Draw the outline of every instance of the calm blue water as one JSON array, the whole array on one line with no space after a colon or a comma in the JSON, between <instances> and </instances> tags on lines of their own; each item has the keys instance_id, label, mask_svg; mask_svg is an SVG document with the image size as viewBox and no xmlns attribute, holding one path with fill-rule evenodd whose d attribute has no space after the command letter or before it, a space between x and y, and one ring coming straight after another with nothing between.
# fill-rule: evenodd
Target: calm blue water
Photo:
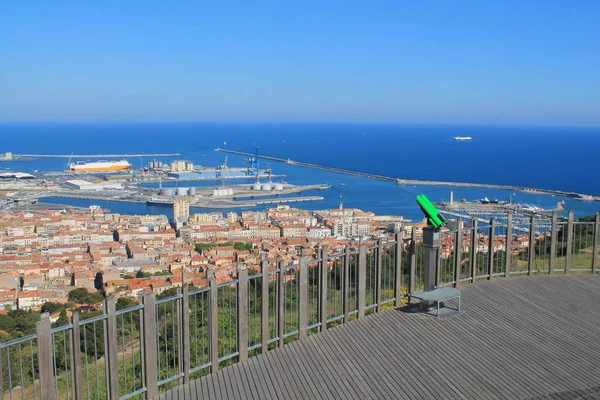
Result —
<instances>
[{"instance_id":1,"label":"calm blue water","mask_svg":"<svg viewBox=\"0 0 600 400\"><path fill-rule=\"evenodd\" d=\"M600 128L407 125L365 124L245 124L208 123L80 123L74 124L0 124L0 152L57 154L110 153L182 153L181 158L212 167L223 163L226 154L213 152L214 148L219 147L252 152L257 145L263 154L395 177L431 180L461 181L506 184L572 191L600 195L596 154L600 148ZM408 218L420 219L421 215L414 202L415 194L425 193L434 201L448 198L450 187L409 187L260 160L262 168L272 168L275 174L287 174L286 181L295 184L326 183L334 185L330 191L308 192L304 194L326 196L324 202L298 203L301 208L316 209L336 207L341 199L346 207L355 207L381 214L403 215ZM3 162L0 167L21 171L63 170L67 159L40 159L30 162ZM456 198L472 199L484 197L504 199L513 193L486 189L454 188ZM115 203L100 204L116 212L139 213L169 213L165 208ZM548 196L534 196L516 192L516 201L550 208L563 198ZM575 209L579 217L600 210L600 203L579 202L567 199L567 208ZM228 166L244 166L244 157L228 155ZM55 199L59 203L87 206L91 201ZM474 137L471 142L453 142L452 137L458 135ZM150 159L128 159L136 168ZM215 181L204 183L185 183L184 186L219 185Z\"/></svg>"}]
</instances>

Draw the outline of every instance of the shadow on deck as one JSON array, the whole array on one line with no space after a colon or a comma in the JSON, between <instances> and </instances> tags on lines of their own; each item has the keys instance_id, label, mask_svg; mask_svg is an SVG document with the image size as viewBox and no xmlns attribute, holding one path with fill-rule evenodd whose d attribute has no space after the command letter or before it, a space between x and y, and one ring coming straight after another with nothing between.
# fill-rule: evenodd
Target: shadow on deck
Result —
<instances>
[{"instance_id":1,"label":"shadow on deck","mask_svg":"<svg viewBox=\"0 0 600 400\"><path fill-rule=\"evenodd\" d=\"M555 276L503 279L481 282L463 287L462 315L439 320L425 315L389 310L340 326L273 350L171 390L160 395L160 399L235 399L244 398L267 399L373 399L396 398L413 399L430 398L491 399L521 398L600 399L600 276Z\"/></svg>"}]
</instances>

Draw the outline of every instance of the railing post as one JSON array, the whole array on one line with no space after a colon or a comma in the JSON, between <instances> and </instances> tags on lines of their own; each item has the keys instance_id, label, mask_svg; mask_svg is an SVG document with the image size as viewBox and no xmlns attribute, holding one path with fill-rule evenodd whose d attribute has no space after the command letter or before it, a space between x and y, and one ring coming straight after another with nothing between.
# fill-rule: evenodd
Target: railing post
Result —
<instances>
[{"instance_id":1,"label":"railing post","mask_svg":"<svg viewBox=\"0 0 600 400\"><path fill-rule=\"evenodd\" d=\"M401 301L402 295L401 290L403 286L402 256L402 228L401 231L395 234L395 263L394 286L395 291L394 293L395 303L395 307L399 307L401 305Z\"/></svg>"},{"instance_id":2,"label":"railing post","mask_svg":"<svg viewBox=\"0 0 600 400\"><path fill-rule=\"evenodd\" d=\"M456 233L454 250L455 254L455 260L454 283L455 281L454 287L460 287L460 281L462 273L462 239L463 231L462 226L463 222L461 217L456 220L456 228L457 232Z\"/></svg>"},{"instance_id":3,"label":"railing post","mask_svg":"<svg viewBox=\"0 0 600 400\"><path fill-rule=\"evenodd\" d=\"M53 356L51 325L50 318L48 313L43 313L40 321L36 323L39 375L41 394L41 400L53 400L57 397L54 391L54 381Z\"/></svg>"},{"instance_id":4,"label":"railing post","mask_svg":"<svg viewBox=\"0 0 600 400\"><path fill-rule=\"evenodd\" d=\"M556 249L558 233L558 213L555 209L552 213L551 234L551 250L549 266L549 275L552 275L555 266L556 258Z\"/></svg>"},{"instance_id":5,"label":"railing post","mask_svg":"<svg viewBox=\"0 0 600 400\"><path fill-rule=\"evenodd\" d=\"M488 239L488 280L491 280L493 276L494 246L495 240L494 241L495 235L494 236L495 226L495 219L493 216L490 220L490 225Z\"/></svg>"},{"instance_id":6,"label":"railing post","mask_svg":"<svg viewBox=\"0 0 600 400\"><path fill-rule=\"evenodd\" d=\"M308 316L308 258L303 252L300 258L298 277L299 281L298 286L299 294L298 292L299 309L298 313L299 329L299 338L304 340L307 336Z\"/></svg>"},{"instance_id":7,"label":"railing post","mask_svg":"<svg viewBox=\"0 0 600 400\"><path fill-rule=\"evenodd\" d=\"M528 247L529 247L528 258L528 276L532 275L532 271L534 262L535 248L535 217L533 214L530 218L529 242Z\"/></svg>"},{"instance_id":8,"label":"railing post","mask_svg":"<svg viewBox=\"0 0 600 400\"><path fill-rule=\"evenodd\" d=\"M321 331L327 330L328 308L328 301L327 297L328 289L328 275L329 271L328 264L328 246L323 246L321 249L321 266L320 273L321 271L320 284L320 313Z\"/></svg>"},{"instance_id":9,"label":"railing post","mask_svg":"<svg viewBox=\"0 0 600 400\"><path fill-rule=\"evenodd\" d=\"M477 267L476 269L477 259L477 251L478 243L477 238L478 222L476 218L472 218L472 232L470 245L471 269L471 282L475 282L477 273Z\"/></svg>"},{"instance_id":10,"label":"railing post","mask_svg":"<svg viewBox=\"0 0 600 400\"><path fill-rule=\"evenodd\" d=\"M435 250L435 288L439 288L442 282L441 275L442 275L441 260L441 247ZM442 235L441 231L440 233L439 232L440 236Z\"/></svg>"},{"instance_id":11,"label":"railing post","mask_svg":"<svg viewBox=\"0 0 600 400\"><path fill-rule=\"evenodd\" d=\"M279 347L282 347L284 345L285 325L285 283L284 262L280 259L278 262L278 266L279 272L277 277L278 293L278 297L277 324L277 333L279 340Z\"/></svg>"},{"instance_id":12,"label":"railing post","mask_svg":"<svg viewBox=\"0 0 600 400\"><path fill-rule=\"evenodd\" d=\"M570 209L568 216L568 220L567 243L567 249L565 269L565 274L568 274L571 268L573 267L572 264L573 257L572 256L573 251L574 231L574 211Z\"/></svg>"},{"instance_id":13,"label":"railing post","mask_svg":"<svg viewBox=\"0 0 600 400\"><path fill-rule=\"evenodd\" d=\"M211 373L215 373L219 370L218 351L218 289L215 275L213 270L207 269L207 278L209 286L209 298L210 296L208 314L209 336L209 354L211 365Z\"/></svg>"},{"instance_id":14,"label":"railing post","mask_svg":"<svg viewBox=\"0 0 600 400\"><path fill-rule=\"evenodd\" d=\"M158 382L157 359L157 331L155 294L151 293L140 297L143 303L143 348L145 364L144 372L145 376L146 388L145 398L149 400L158 395Z\"/></svg>"},{"instance_id":15,"label":"railing post","mask_svg":"<svg viewBox=\"0 0 600 400\"><path fill-rule=\"evenodd\" d=\"M3 400L4 400L4 384L3 380L4 368L2 364L0 362L0 398ZM0 360L4 359L3 358L2 352L0 349Z\"/></svg>"},{"instance_id":16,"label":"railing post","mask_svg":"<svg viewBox=\"0 0 600 400\"><path fill-rule=\"evenodd\" d=\"M513 221L513 210L507 212L507 223L505 243L505 278L507 278L510 274L511 261L512 253L512 243Z\"/></svg>"},{"instance_id":17,"label":"railing post","mask_svg":"<svg viewBox=\"0 0 600 400\"><path fill-rule=\"evenodd\" d=\"M598 254L600 242L600 212L595 213L594 232L594 241L593 245L592 266L592 274L596 273L598 261Z\"/></svg>"},{"instance_id":18,"label":"railing post","mask_svg":"<svg viewBox=\"0 0 600 400\"><path fill-rule=\"evenodd\" d=\"M359 247L358 270L358 288L357 292L358 310L357 318L362 318L365 316L366 294L366 265L367 261L366 246L361 243Z\"/></svg>"},{"instance_id":19,"label":"railing post","mask_svg":"<svg viewBox=\"0 0 600 400\"><path fill-rule=\"evenodd\" d=\"M375 298L376 306L375 311L378 312L380 311L381 297L382 273L382 262L384 249L382 239L377 240L377 248L375 270L375 278L376 280L375 285L376 285L375 290Z\"/></svg>"},{"instance_id":20,"label":"railing post","mask_svg":"<svg viewBox=\"0 0 600 400\"><path fill-rule=\"evenodd\" d=\"M269 330L269 265L265 254L263 254L261 260L261 333L261 352L265 354L268 350Z\"/></svg>"},{"instance_id":21,"label":"railing post","mask_svg":"<svg viewBox=\"0 0 600 400\"><path fill-rule=\"evenodd\" d=\"M237 270L238 283L237 290L237 324L238 340L239 362L245 362L248 358L248 271L246 266L241 263L237 263Z\"/></svg>"},{"instance_id":22,"label":"railing post","mask_svg":"<svg viewBox=\"0 0 600 400\"><path fill-rule=\"evenodd\" d=\"M349 245L346 245L344 252L344 268L343 291L343 309L344 317L343 322L346 323L349 321L350 304L350 256L351 258Z\"/></svg>"},{"instance_id":23,"label":"railing post","mask_svg":"<svg viewBox=\"0 0 600 400\"><path fill-rule=\"evenodd\" d=\"M73 386L73 396L74 400L83 400L83 384L80 373L81 369L81 348L80 341L81 343L79 320L80 322L79 311L74 311L71 317L71 323L73 327L71 331L71 358Z\"/></svg>"},{"instance_id":24,"label":"railing post","mask_svg":"<svg viewBox=\"0 0 600 400\"><path fill-rule=\"evenodd\" d=\"M415 293L416 266L416 252L417 248L416 241L416 228L412 226L411 236L411 240L409 248L410 250L410 254L409 277L409 285L408 289L409 293L409 297Z\"/></svg>"},{"instance_id":25,"label":"railing post","mask_svg":"<svg viewBox=\"0 0 600 400\"><path fill-rule=\"evenodd\" d=\"M105 299L105 311L107 315L107 320L106 329L107 333L106 358L108 362L108 376L109 386L108 391L110 399L117 399L120 397L118 373L118 351L117 330L116 307L116 301L115 297L111 295Z\"/></svg>"},{"instance_id":26,"label":"railing post","mask_svg":"<svg viewBox=\"0 0 600 400\"><path fill-rule=\"evenodd\" d=\"M182 324L181 328L182 342L182 370L184 374L183 383L186 384L190 382L190 365L191 361L190 350L190 317L189 294L189 288L187 284L184 284L182 288L182 299L181 303L182 311L182 316L181 320Z\"/></svg>"}]
</instances>

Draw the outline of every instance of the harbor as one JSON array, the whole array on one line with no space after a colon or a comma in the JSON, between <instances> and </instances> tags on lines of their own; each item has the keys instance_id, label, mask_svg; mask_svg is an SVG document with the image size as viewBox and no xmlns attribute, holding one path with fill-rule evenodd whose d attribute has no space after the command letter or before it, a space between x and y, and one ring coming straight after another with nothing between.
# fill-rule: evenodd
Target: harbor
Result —
<instances>
[{"instance_id":1,"label":"harbor","mask_svg":"<svg viewBox=\"0 0 600 400\"><path fill-rule=\"evenodd\" d=\"M494 184L442 181L404 179L396 177L392 177L349 170L303 162L294 160L262 155L258 157L267 160L297 166L356 176L390 182L402 185L418 185L441 186L466 187L494 189L523 192L532 194L555 195L569 197L577 200L590 201L600 201L600 196L595 196L572 192L563 191L559 190L535 188L519 186ZM243 156L253 156L250 153L227 149L217 148L214 151Z\"/></svg>"},{"instance_id":2,"label":"harbor","mask_svg":"<svg viewBox=\"0 0 600 400\"><path fill-rule=\"evenodd\" d=\"M143 205L172 207L175 199L184 199L193 208L244 208L272 204L318 201L323 200L322 196L305 195L305 192L326 190L332 185L322 184L312 184L296 185L283 181L284 175L275 174L269 169L260 169L256 157L251 157L245 167L231 167L227 165L227 157L222 165L211 167L197 165L185 160L175 160L169 163L155 159L135 170L128 161L83 161L67 164L67 171L52 171L28 173L6 173L1 176L0 191L5 196L1 208L26 207L40 208L44 206L39 200L48 199L59 202L63 199L86 200L97 202L129 203ZM196 182L221 181L220 185L192 185ZM231 184L233 180L250 180L251 182ZM277 177L281 181L272 181Z\"/></svg>"}]
</instances>

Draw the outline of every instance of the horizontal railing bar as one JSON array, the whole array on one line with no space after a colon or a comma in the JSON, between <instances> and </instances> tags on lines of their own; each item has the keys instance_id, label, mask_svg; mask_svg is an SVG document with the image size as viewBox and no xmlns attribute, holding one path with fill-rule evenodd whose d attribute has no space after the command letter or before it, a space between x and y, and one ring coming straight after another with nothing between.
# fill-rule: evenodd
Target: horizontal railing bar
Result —
<instances>
[{"instance_id":1,"label":"horizontal railing bar","mask_svg":"<svg viewBox=\"0 0 600 400\"><path fill-rule=\"evenodd\" d=\"M205 292L208 292L210 288L208 286L203 288L193 290L188 292L188 296L190 296Z\"/></svg>"},{"instance_id":2,"label":"horizontal railing bar","mask_svg":"<svg viewBox=\"0 0 600 400\"><path fill-rule=\"evenodd\" d=\"M498 273L494 273L492 274L493 278L495 276L504 276L505 274L504 272L500 272Z\"/></svg>"},{"instance_id":3,"label":"horizontal railing bar","mask_svg":"<svg viewBox=\"0 0 600 400\"><path fill-rule=\"evenodd\" d=\"M526 274L529 272L526 270L524 271L510 271L509 275L517 275L522 274Z\"/></svg>"},{"instance_id":4,"label":"horizontal railing bar","mask_svg":"<svg viewBox=\"0 0 600 400\"><path fill-rule=\"evenodd\" d=\"M180 378L184 376L185 374L182 372L173 376L166 378L162 380L158 381L158 386L168 383L172 381Z\"/></svg>"},{"instance_id":5,"label":"horizontal railing bar","mask_svg":"<svg viewBox=\"0 0 600 400\"><path fill-rule=\"evenodd\" d=\"M58 333L64 331L66 331L73 328L72 322L58 327L56 327L51 329L51 333Z\"/></svg>"},{"instance_id":6,"label":"horizontal railing bar","mask_svg":"<svg viewBox=\"0 0 600 400\"><path fill-rule=\"evenodd\" d=\"M250 275L248 276L248 280L250 280L262 277L262 274L260 273L256 273L258 274Z\"/></svg>"},{"instance_id":7,"label":"horizontal railing bar","mask_svg":"<svg viewBox=\"0 0 600 400\"><path fill-rule=\"evenodd\" d=\"M352 310L351 312L350 310L348 314L351 315L358 314L358 310Z\"/></svg>"},{"instance_id":8,"label":"horizontal railing bar","mask_svg":"<svg viewBox=\"0 0 600 400\"><path fill-rule=\"evenodd\" d=\"M320 322L310 325L307 326L307 329L312 329L318 327L322 326L321 325L321 322Z\"/></svg>"},{"instance_id":9,"label":"horizontal railing bar","mask_svg":"<svg viewBox=\"0 0 600 400\"><path fill-rule=\"evenodd\" d=\"M327 318L327 323L334 322L336 321L344 318L344 317L343 313L342 315L335 316L328 319Z\"/></svg>"},{"instance_id":10,"label":"horizontal railing bar","mask_svg":"<svg viewBox=\"0 0 600 400\"><path fill-rule=\"evenodd\" d=\"M85 324L101 321L107 319L107 315L106 314L102 314L88 319L82 320L80 320L79 325L80 326L87 325Z\"/></svg>"},{"instance_id":11,"label":"horizontal railing bar","mask_svg":"<svg viewBox=\"0 0 600 400\"><path fill-rule=\"evenodd\" d=\"M279 341L279 337L278 336L273 338L272 338L267 341L268 345L269 344Z\"/></svg>"},{"instance_id":12,"label":"horizontal railing bar","mask_svg":"<svg viewBox=\"0 0 600 400\"><path fill-rule=\"evenodd\" d=\"M339 258L341 258L345 256L345 253L338 253L330 255L327 257L328 261L332 259Z\"/></svg>"},{"instance_id":13,"label":"horizontal railing bar","mask_svg":"<svg viewBox=\"0 0 600 400\"><path fill-rule=\"evenodd\" d=\"M375 304L366 305L365 308L365 310L371 309L377 307L377 306L376 302Z\"/></svg>"},{"instance_id":14,"label":"horizontal railing bar","mask_svg":"<svg viewBox=\"0 0 600 400\"><path fill-rule=\"evenodd\" d=\"M174 300L178 300L183 298L183 295L181 294L178 294L164 298L158 299L155 302L155 304L159 304Z\"/></svg>"},{"instance_id":15,"label":"horizontal railing bar","mask_svg":"<svg viewBox=\"0 0 600 400\"><path fill-rule=\"evenodd\" d=\"M589 268L572 268L569 270L574 271L587 271L589 272L593 269Z\"/></svg>"},{"instance_id":16,"label":"horizontal railing bar","mask_svg":"<svg viewBox=\"0 0 600 400\"><path fill-rule=\"evenodd\" d=\"M197 366L193 368L190 368L190 373L193 373L203 369L208 368L211 366L211 362L208 362L201 365Z\"/></svg>"},{"instance_id":17,"label":"horizontal railing bar","mask_svg":"<svg viewBox=\"0 0 600 400\"><path fill-rule=\"evenodd\" d=\"M120 397L120 400L124 400L135 396L143 393L147 391L146 387L143 387L131 393L124 395Z\"/></svg>"},{"instance_id":18,"label":"horizontal railing bar","mask_svg":"<svg viewBox=\"0 0 600 400\"><path fill-rule=\"evenodd\" d=\"M238 279L233 279L233 280L221 283L216 286L219 288L232 285L233 284L238 283Z\"/></svg>"},{"instance_id":19,"label":"horizontal railing bar","mask_svg":"<svg viewBox=\"0 0 600 400\"><path fill-rule=\"evenodd\" d=\"M0 343L0 349L9 347L17 344L22 343L33 340L33 339L37 339L37 334L32 334L23 337L11 340L6 342Z\"/></svg>"},{"instance_id":20,"label":"horizontal railing bar","mask_svg":"<svg viewBox=\"0 0 600 400\"><path fill-rule=\"evenodd\" d=\"M467 278L462 278L461 277L460 282L464 282L468 281L472 279L472 277L465 277Z\"/></svg>"},{"instance_id":21,"label":"horizontal railing bar","mask_svg":"<svg viewBox=\"0 0 600 400\"><path fill-rule=\"evenodd\" d=\"M453 280L451 281L445 282L441 282L440 285L448 285L453 284L456 282Z\"/></svg>"},{"instance_id":22,"label":"horizontal railing bar","mask_svg":"<svg viewBox=\"0 0 600 400\"><path fill-rule=\"evenodd\" d=\"M235 357L239 355L239 352L234 352L220 358L218 358L218 362L220 362L228 360Z\"/></svg>"},{"instance_id":23,"label":"horizontal railing bar","mask_svg":"<svg viewBox=\"0 0 600 400\"><path fill-rule=\"evenodd\" d=\"M118 310L114 313L117 315L126 314L124 313L140 310L144 308L144 306L143 304L139 304L125 309Z\"/></svg>"},{"instance_id":24,"label":"horizontal railing bar","mask_svg":"<svg viewBox=\"0 0 600 400\"><path fill-rule=\"evenodd\" d=\"M286 333L283 335L284 337L285 338L295 335L299 333L299 330L296 330Z\"/></svg>"},{"instance_id":25,"label":"horizontal railing bar","mask_svg":"<svg viewBox=\"0 0 600 400\"><path fill-rule=\"evenodd\" d=\"M393 298L391 298L380 302L380 305L384 305L395 301L396 300L395 297Z\"/></svg>"},{"instance_id":26,"label":"horizontal railing bar","mask_svg":"<svg viewBox=\"0 0 600 400\"><path fill-rule=\"evenodd\" d=\"M259 343L248 347L248 351L254 350L262 347L262 343Z\"/></svg>"}]
</instances>

